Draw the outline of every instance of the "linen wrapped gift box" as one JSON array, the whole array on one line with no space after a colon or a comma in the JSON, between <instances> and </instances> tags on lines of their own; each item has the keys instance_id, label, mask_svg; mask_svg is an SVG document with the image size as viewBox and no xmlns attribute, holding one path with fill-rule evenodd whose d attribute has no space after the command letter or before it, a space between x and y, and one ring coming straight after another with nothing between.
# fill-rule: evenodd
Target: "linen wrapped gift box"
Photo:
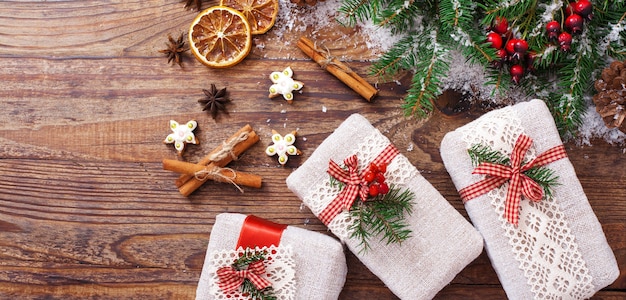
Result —
<instances>
[{"instance_id":1,"label":"linen wrapped gift box","mask_svg":"<svg viewBox=\"0 0 626 300\"><path fill-rule=\"evenodd\" d=\"M373 236L370 241L371 248L366 251L361 251L359 239L350 237L349 226L352 221L349 212L342 210L329 222L325 222L329 229L346 244L351 251L376 275L381 279L394 294L403 299L430 299L482 252L483 241L480 235L417 170L406 157L398 153L389 163L385 174L387 182L412 191L415 195L412 207L412 213L406 219L412 233L410 237L399 244L380 241L378 236ZM318 218L340 192L338 186L330 184L330 177L327 171L331 159L339 163L356 153L360 170L376 159L383 150L393 146L388 139L377 130L362 115L354 114L344 121L327 139L323 141L306 162L291 174L287 179L287 185L311 210Z\"/></svg>"},{"instance_id":2,"label":"linen wrapped gift box","mask_svg":"<svg viewBox=\"0 0 626 300\"><path fill-rule=\"evenodd\" d=\"M326 300L337 299L344 285L347 269L343 247L336 239L323 234L291 226L280 225L257 217L231 213L218 214L212 230L201 275L196 294L196 299L224 299L235 300L248 298L240 295L238 291L227 293L220 289L217 269L230 266L237 257L247 248L255 248L251 245L272 244L261 248L267 251L268 255L266 271L278 300L293 299L321 299Z\"/></svg>"},{"instance_id":3,"label":"linen wrapped gift box","mask_svg":"<svg viewBox=\"0 0 626 300\"><path fill-rule=\"evenodd\" d=\"M600 224L590 206L563 147L552 117L543 101L533 100L486 113L478 119L445 135L440 150L446 168L465 203L465 207L473 223L483 236L487 253L509 298L514 299L577 299L588 298L602 288L612 283L619 275L616 260L607 242ZM510 156L513 152L526 163L531 164L531 158L539 158L533 162L553 170L558 177L558 184L552 188L552 197L532 196L531 190L526 192L534 202L523 196L517 206L513 190L522 190L529 181L522 183L525 179L510 179L498 187L479 187L479 182L496 178L494 174L472 174L476 166L471 161L467 150L474 145L483 145L510 157L510 165L518 165L522 160ZM507 197L510 188L511 196Z\"/></svg>"}]
</instances>

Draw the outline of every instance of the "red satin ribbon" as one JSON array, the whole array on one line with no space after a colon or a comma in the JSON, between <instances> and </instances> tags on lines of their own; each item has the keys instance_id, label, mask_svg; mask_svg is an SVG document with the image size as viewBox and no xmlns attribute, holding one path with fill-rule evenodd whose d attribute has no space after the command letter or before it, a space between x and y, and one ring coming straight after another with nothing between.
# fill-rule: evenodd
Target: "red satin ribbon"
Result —
<instances>
[{"instance_id":1,"label":"red satin ribbon","mask_svg":"<svg viewBox=\"0 0 626 300\"><path fill-rule=\"evenodd\" d=\"M279 246L282 234L287 225L278 224L249 214L244 221L241 229L236 249L240 247L253 249L256 247L262 248L263 247L268 247L272 245Z\"/></svg>"},{"instance_id":2,"label":"red satin ribbon","mask_svg":"<svg viewBox=\"0 0 626 300\"><path fill-rule=\"evenodd\" d=\"M522 195L532 201L537 202L542 200L544 193L541 186L523 173L534 167L542 166L563 158L567 157L565 149L563 145L556 146L544 152L531 161L522 166L523 157L530 148L532 144L532 139L525 135L520 135L515 144L510 159L510 166L488 163L482 163L473 170L472 174L480 174L487 175L486 178L467 187L460 190L459 193L464 202L468 201L484 194L496 188L509 181L505 202L505 218L512 224L517 226L519 217L519 207Z\"/></svg>"},{"instance_id":3,"label":"red satin ribbon","mask_svg":"<svg viewBox=\"0 0 626 300\"><path fill-rule=\"evenodd\" d=\"M332 176L346 185L344 188L322 212L317 217L327 226L341 211L350 209L358 194L363 199L367 199L368 194L367 183L363 178L364 170L358 170L358 160L356 154L348 157L343 161L348 170L342 168L334 161L330 159L328 173ZM389 164L399 153L398 149L394 146L390 144L381 151L381 153L371 162L378 165L383 164Z\"/></svg>"}]
</instances>

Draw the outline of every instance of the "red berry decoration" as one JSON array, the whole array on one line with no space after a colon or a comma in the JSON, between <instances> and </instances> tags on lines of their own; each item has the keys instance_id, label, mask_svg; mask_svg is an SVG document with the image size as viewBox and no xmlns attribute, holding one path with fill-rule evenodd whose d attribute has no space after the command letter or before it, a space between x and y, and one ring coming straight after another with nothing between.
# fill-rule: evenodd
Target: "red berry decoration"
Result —
<instances>
[{"instance_id":1,"label":"red berry decoration","mask_svg":"<svg viewBox=\"0 0 626 300\"><path fill-rule=\"evenodd\" d=\"M576 13L574 7L574 2L570 2L567 6L565 10L565 15L568 16L569 16Z\"/></svg>"},{"instance_id":2,"label":"red berry decoration","mask_svg":"<svg viewBox=\"0 0 626 300\"><path fill-rule=\"evenodd\" d=\"M580 34L582 31L583 22L583 18L579 15L577 14L573 14L568 17L567 18L565 22L565 27L574 34Z\"/></svg>"},{"instance_id":3,"label":"red berry decoration","mask_svg":"<svg viewBox=\"0 0 626 300\"><path fill-rule=\"evenodd\" d=\"M373 172L369 171L367 171L364 175L364 180L368 183L370 183L374 181L375 175Z\"/></svg>"},{"instance_id":4,"label":"red berry decoration","mask_svg":"<svg viewBox=\"0 0 626 300\"><path fill-rule=\"evenodd\" d=\"M559 35L561 31L561 27L559 23L559 22L553 20L546 24L546 31L548 34L548 38L552 41L556 41L558 36Z\"/></svg>"},{"instance_id":5,"label":"red berry decoration","mask_svg":"<svg viewBox=\"0 0 626 300\"><path fill-rule=\"evenodd\" d=\"M517 39L514 45L514 48L515 52L520 54L521 55L525 54L528 49L528 44L525 40L521 39Z\"/></svg>"},{"instance_id":6,"label":"red berry decoration","mask_svg":"<svg viewBox=\"0 0 626 300\"><path fill-rule=\"evenodd\" d=\"M492 22L490 29L495 32L501 34L505 34L508 30L508 22L506 18L497 16Z\"/></svg>"},{"instance_id":7,"label":"red berry decoration","mask_svg":"<svg viewBox=\"0 0 626 300\"><path fill-rule=\"evenodd\" d=\"M504 49L499 49L496 53L502 61L506 61L508 57L507 51Z\"/></svg>"},{"instance_id":8,"label":"red berry decoration","mask_svg":"<svg viewBox=\"0 0 626 300\"><path fill-rule=\"evenodd\" d=\"M389 188L387 184L385 183L381 183L379 187L379 193L382 194L387 194L389 192Z\"/></svg>"},{"instance_id":9,"label":"red berry decoration","mask_svg":"<svg viewBox=\"0 0 626 300\"><path fill-rule=\"evenodd\" d=\"M387 164L382 164L377 166L380 173L385 174L387 169Z\"/></svg>"},{"instance_id":10,"label":"red berry decoration","mask_svg":"<svg viewBox=\"0 0 626 300\"><path fill-rule=\"evenodd\" d=\"M521 39L516 39L514 45L514 51L515 53L513 55L514 59L519 59L523 57L526 53L528 49L528 44L525 40Z\"/></svg>"},{"instance_id":11,"label":"red berry decoration","mask_svg":"<svg viewBox=\"0 0 626 300\"><path fill-rule=\"evenodd\" d=\"M515 52L515 45L517 41L517 39L513 38L511 39L509 39L507 43L505 48L508 54L513 55Z\"/></svg>"},{"instance_id":12,"label":"red berry decoration","mask_svg":"<svg viewBox=\"0 0 626 300\"><path fill-rule=\"evenodd\" d=\"M495 32L488 33L486 41L492 44L490 46L496 49L501 49L503 44L503 41L501 35Z\"/></svg>"},{"instance_id":13,"label":"red berry decoration","mask_svg":"<svg viewBox=\"0 0 626 300\"><path fill-rule=\"evenodd\" d=\"M573 4L573 9L575 13L589 20L591 20L593 9L593 5L587 0L579 0Z\"/></svg>"},{"instance_id":14,"label":"red berry decoration","mask_svg":"<svg viewBox=\"0 0 626 300\"><path fill-rule=\"evenodd\" d=\"M373 163L371 163L368 168L363 175L363 179L367 184L368 191L369 197L375 197L389 193L389 188L385 181L386 179L384 175L387 168L386 164L377 165ZM366 201L363 198L362 201Z\"/></svg>"},{"instance_id":15,"label":"red berry decoration","mask_svg":"<svg viewBox=\"0 0 626 300\"><path fill-rule=\"evenodd\" d=\"M572 41L572 37L569 33L565 32L562 32L558 37L558 42L562 51L569 51Z\"/></svg>"},{"instance_id":16,"label":"red berry decoration","mask_svg":"<svg viewBox=\"0 0 626 300\"><path fill-rule=\"evenodd\" d=\"M524 74L524 70L522 66L517 64L510 67L510 73L515 84L517 84L520 82L521 78Z\"/></svg>"},{"instance_id":17,"label":"red berry decoration","mask_svg":"<svg viewBox=\"0 0 626 300\"><path fill-rule=\"evenodd\" d=\"M373 184L369 186L369 193L370 197L374 197L378 196L380 192L379 191L379 186L375 184Z\"/></svg>"}]
</instances>

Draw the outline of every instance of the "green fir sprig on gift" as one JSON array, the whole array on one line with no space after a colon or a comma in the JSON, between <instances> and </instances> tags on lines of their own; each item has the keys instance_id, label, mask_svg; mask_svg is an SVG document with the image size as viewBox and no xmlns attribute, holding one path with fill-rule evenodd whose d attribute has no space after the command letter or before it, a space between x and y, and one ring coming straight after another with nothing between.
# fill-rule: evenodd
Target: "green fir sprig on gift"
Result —
<instances>
[{"instance_id":1,"label":"green fir sprig on gift","mask_svg":"<svg viewBox=\"0 0 626 300\"><path fill-rule=\"evenodd\" d=\"M271 286L261 290L257 289L255 285L248 279L246 278L241 286L241 294L246 294L250 299L255 300L277 300L277 298L274 294L274 290ZM243 270L247 269L249 265L258 261L262 261L266 260L267 251L260 251L253 250L248 248L242 253L240 257L233 262L232 267L238 270Z\"/></svg>"},{"instance_id":2,"label":"green fir sprig on gift","mask_svg":"<svg viewBox=\"0 0 626 300\"><path fill-rule=\"evenodd\" d=\"M402 106L406 114L422 118L427 117L433 109L433 102L442 92L442 80L448 74L452 51L460 51L470 63L482 65L487 74L487 83L493 86L498 95L502 95L516 82L530 98L540 98L545 100L563 137L573 136L580 125L587 106L585 99L592 90L590 86L603 68L614 59L626 60L626 1L588 1L587 12L574 11L584 17L580 32L574 33L567 18L573 13L568 12L569 1L553 0L522 0L510 1L488 0L475 1L463 0L343 0L340 9L340 22L352 26L361 21L370 20L379 27L389 28L392 34L400 36L399 40L372 65L371 73L383 79L393 78L402 70L412 71L414 75ZM502 34L504 40L501 49L495 49L492 42L487 42L487 30L499 19L509 20ZM511 54L506 49L506 40L517 39L527 42L527 49L522 52L519 61L510 58ZM559 33L570 32L569 43L565 35L563 44L559 35L549 40L546 25L552 21L557 21ZM570 3L583 5L585 1L578 0Z\"/></svg>"},{"instance_id":3,"label":"green fir sprig on gift","mask_svg":"<svg viewBox=\"0 0 626 300\"><path fill-rule=\"evenodd\" d=\"M487 146L479 144L475 144L467 150L473 165L477 166L484 162L502 165L509 165L510 158L498 151L494 150ZM534 167L524 172L524 174L541 186L544 192L544 196L547 198L552 198L552 188L558 184L558 177L555 171L542 165L541 167Z\"/></svg>"},{"instance_id":4,"label":"green fir sprig on gift","mask_svg":"<svg viewBox=\"0 0 626 300\"><path fill-rule=\"evenodd\" d=\"M412 205L414 197L414 193L407 189L402 189L391 186L388 193L379 195L364 201L356 200L350 210L351 217L354 221L350 227L351 237L359 240L360 252L364 252L370 249L370 240L373 236L382 235L380 239L388 244L393 243L401 243L405 240L410 237L411 231L408 224L405 219L405 215L412 215Z\"/></svg>"}]
</instances>

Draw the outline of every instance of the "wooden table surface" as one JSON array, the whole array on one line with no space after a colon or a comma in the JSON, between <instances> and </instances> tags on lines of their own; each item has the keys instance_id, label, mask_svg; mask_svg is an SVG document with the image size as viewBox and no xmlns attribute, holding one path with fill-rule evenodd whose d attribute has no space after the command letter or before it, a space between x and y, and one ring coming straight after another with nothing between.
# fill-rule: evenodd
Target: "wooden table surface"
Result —
<instances>
[{"instance_id":1,"label":"wooden table surface","mask_svg":"<svg viewBox=\"0 0 626 300\"><path fill-rule=\"evenodd\" d=\"M396 82L378 83L380 95L370 104L302 54L295 46L296 39L304 35L326 45L330 51L348 62L357 73L366 74L373 57L358 31L343 27L285 26L254 38L252 52L241 64L225 70L208 69L187 54L183 68L167 64L166 57L157 51L164 48L168 33L175 36L186 31L196 12L184 9L180 1L1 1L0 6L0 205L0 299L193 299L215 215L226 211L253 214L278 222L328 234L325 227L286 187L285 180L347 116L356 112L364 115L394 143L455 208L467 216L438 152L442 136L485 112L477 106L452 116L436 111L426 122L404 117L400 106L411 76L400 76ZM573 142L566 142L568 154L619 263L622 275L615 283L596 294L595 299L626 299L626 172L623 148L596 139L591 146L578 146ZM263 176L262 189L245 188L244 195L228 184L208 182L187 198L180 195L174 184L177 174L162 170L163 158L178 159L173 146L163 144L170 118L183 123L194 118L200 124L195 132L201 143L188 146L181 160L195 163L244 125L249 123L262 139L229 167ZM437 299L502 299L506 297L484 252L437 295ZM351 254L347 253L349 273L340 299L396 299L392 293ZM306 85L293 104L267 98L270 71L279 71L291 65L297 79ZM298 129L297 147L304 153L281 168L275 158L264 155L272 128L284 134ZM227 88L232 103L227 106L230 113L213 120L197 102L211 83ZM204 8L216 4L206 1Z\"/></svg>"}]
</instances>

